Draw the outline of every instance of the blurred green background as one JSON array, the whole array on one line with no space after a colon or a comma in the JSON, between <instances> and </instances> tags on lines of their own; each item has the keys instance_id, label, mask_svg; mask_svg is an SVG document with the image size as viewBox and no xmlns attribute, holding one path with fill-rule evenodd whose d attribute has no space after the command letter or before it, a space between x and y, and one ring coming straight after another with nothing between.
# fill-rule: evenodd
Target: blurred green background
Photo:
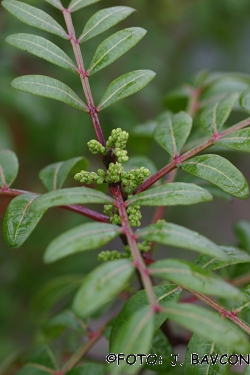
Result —
<instances>
[{"instance_id":1,"label":"blurred green background","mask_svg":"<svg viewBox=\"0 0 250 375\"><path fill-rule=\"evenodd\" d=\"M89 64L95 50L103 39L123 27L139 26L145 28L148 32L144 39L132 50L106 69L91 77L90 84L97 104L108 84L119 75L138 69L151 69L157 73L156 77L144 90L103 111L100 116L104 133L107 138L112 128L119 127L132 133L137 125L147 123L165 110L163 97L177 86L187 81L200 70L250 73L250 4L248 0L103 0L72 15L78 36L88 19L98 10L108 6L125 5L135 8L137 12L104 34L83 44L82 49L85 65ZM20 164L20 173L13 187L41 193L46 192L38 178L39 170L48 164L74 157L84 155L90 160L90 168L94 170L100 165L99 159L90 155L85 142L95 137L90 120L86 114L58 102L16 91L10 87L10 82L19 75L32 74L43 74L62 80L82 97L81 87L77 76L6 44L4 40L7 35L19 32L28 32L46 37L62 48L73 58L70 43L22 23L0 7L0 148L9 148L17 153ZM43 314L50 303L42 294L33 299L44 284L55 278L71 275L69 280L57 279L68 286L70 280L78 281L77 275L81 275L90 270L97 262L98 250L70 257L51 265L44 265L42 255L47 245L56 235L86 220L78 215L55 208L45 215L38 227L24 245L18 250L9 249L4 243L2 233L0 237L0 362L19 347L28 348L33 340L39 342L45 339L37 334L40 323L48 313ZM168 209L166 219L198 231L219 243L237 243L231 225L240 218L249 219L249 203L234 200L230 201L216 201L191 207ZM169 161L167 155L151 140L131 134L128 145L130 156L147 154L159 169ZM64 25L61 13L42 0L29 0L25 2L43 9ZM227 153L228 158L234 161L249 181L248 157ZM56 311L69 302L71 291L67 290L57 306L53 307ZM0 217L2 221L9 199L0 197ZM149 223L153 210L144 210L144 223ZM73 178L67 181L68 186L77 186ZM112 249L120 245L118 241L106 248ZM190 256L180 250L175 256ZM68 1L62 1L66 7Z\"/></svg>"}]
</instances>

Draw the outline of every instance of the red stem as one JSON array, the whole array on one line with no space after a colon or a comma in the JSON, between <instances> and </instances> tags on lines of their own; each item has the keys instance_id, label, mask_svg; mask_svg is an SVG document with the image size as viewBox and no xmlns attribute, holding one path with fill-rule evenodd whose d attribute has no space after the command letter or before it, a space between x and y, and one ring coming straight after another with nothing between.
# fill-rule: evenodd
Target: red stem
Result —
<instances>
[{"instance_id":1,"label":"red stem","mask_svg":"<svg viewBox=\"0 0 250 375\"><path fill-rule=\"evenodd\" d=\"M176 158L153 175L151 176L135 189L134 194L137 194L147 189L169 172L176 168L178 164L180 164L185 161L211 146L217 141L227 135L233 132L241 129L249 125L250 125L250 118L247 118L234 126L230 127L230 128L219 134L213 135L213 137L202 144L188 151L182 155Z\"/></svg>"},{"instance_id":2,"label":"red stem","mask_svg":"<svg viewBox=\"0 0 250 375\"><path fill-rule=\"evenodd\" d=\"M97 139L105 148L106 144L98 116L98 113L95 106L89 83L88 76L85 69L83 60L80 48L79 42L76 38L75 32L71 17L70 10L64 8L62 11L66 24L70 42L71 42L75 57L78 69L78 73L81 79L82 85L87 102L88 106L87 108L91 118L93 124Z\"/></svg>"},{"instance_id":3,"label":"red stem","mask_svg":"<svg viewBox=\"0 0 250 375\"><path fill-rule=\"evenodd\" d=\"M66 205L62 206L57 206L68 210L69 210L87 217L99 222L104 222L109 223L110 221L108 216L104 215L93 210L92 210L80 205ZM28 191L6 188L4 189L0 189L0 195L12 197L14 197L18 196L22 194L32 193ZM37 194L35 193L33 193L33 194Z\"/></svg>"}]
</instances>

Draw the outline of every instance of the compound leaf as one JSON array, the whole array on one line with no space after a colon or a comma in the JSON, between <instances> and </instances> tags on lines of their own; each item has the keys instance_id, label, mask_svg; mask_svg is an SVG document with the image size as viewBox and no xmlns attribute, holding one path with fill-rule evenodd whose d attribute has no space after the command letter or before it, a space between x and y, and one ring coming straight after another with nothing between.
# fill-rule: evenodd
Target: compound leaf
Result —
<instances>
[{"instance_id":1,"label":"compound leaf","mask_svg":"<svg viewBox=\"0 0 250 375\"><path fill-rule=\"evenodd\" d=\"M10 247L14 248L18 248L23 244L33 231L41 219L45 212L45 211L34 211L30 209L31 204L38 195L31 193L27 194L23 194L16 197L11 201L6 211L4 219L3 227L4 237L6 242Z\"/></svg>"},{"instance_id":2,"label":"compound leaf","mask_svg":"<svg viewBox=\"0 0 250 375\"><path fill-rule=\"evenodd\" d=\"M108 87L97 108L99 110L106 108L112 104L137 92L147 85L155 76L154 72L150 70L137 70L123 75L114 80Z\"/></svg>"},{"instance_id":3,"label":"compound leaf","mask_svg":"<svg viewBox=\"0 0 250 375\"><path fill-rule=\"evenodd\" d=\"M39 177L45 186L49 191L56 190L60 189L62 186L69 173L75 170L79 170L83 169L86 170L88 163L86 158L82 157L76 157L71 159L64 161L51 164L42 169L39 174Z\"/></svg>"},{"instance_id":4,"label":"compound leaf","mask_svg":"<svg viewBox=\"0 0 250 375\"><path fill-rule=\"evenodd\" d=\"M204 254L220 258L221 259L228 259L224 251L218 246L214 243L205 237L194 231L188 229L184 227L171 223L156 223L139 230L136 232L136 236L140 238L141 237L149 241L155 241L162 244L184 248L191 250L200 252Z\"/></svg>"},{"instance_id":5,"label":"compound leaf","mask_svg":"<svg viewBox=\"0 0 250 375\"><path fill-rule=\"evenodd\" d=\"M77 187L73 188L69 188L56 190L42 195L37 198L33 205L32 210L44 210L52 207L71 204L88 203L104 203L109 204L113 203L113 199L105 194L94 189L89 188L85 187Z\"/></svg>"},{"instance_id":6,"label":"compound leaf","mask_svg":"<svg viewBox=\"0 0 250 375\"><path fill-rule=\"evenodd\" d=\"M126 357L133 353L141 353L148 354L151 347L153 337L154 329L154 316L150 307L144 307L136 312L126 321L121 325L116 337L110 348L110 353L124 353L124 357ZM140 368L140 361L137 360L132 366L127 364L126 361L122 361L118 367L116 362L107 365L107 369L110 370L112 367L112 374L116 375L121 373L132 374L138 373L138 369ZM133 363L133 354L131 359L131 363Z\"/></svg>"},{"instance_id":7,"label":"compound leaf","mask_svg":"<svg viewBox=\"0 0 250 375\"><path fill-rule=\"evenodd\" d=\"M60 0L45 0L46 2L57 8L61 10L63 9L63 5L62 5Z\"/></svg>"},{"instance_id":8,"label":"compound leaf","mask_svg":"<svg viewBox=\"0 0 250 375\"><path fill-rule=\"evenodd\" d=\"M9 150L0 150L0 188L3 188L11 186L11 185L14 181L17 175L19 166L18 160L14 152L13 152Z\"/></svg>"},{"instance_id":9,"label":"compound leaf","mask_svg":"<svg viewBox=\"0 0 250 375\"><path fill-rule=\"evenodd\" d=\"M228 375L230 371L230 364L228 361L228 357L231 355L232 351L229 351L225 342L225 346L217 345L213 342L207 340L194 333L189 342L184 364L184 373L192 375L199 373L199 375ZM199 370L197 373L197 366Z\"/></svg>"},{"instance_id":10,"label":"compound leaf","mask_svg":"<svg viewBox=\"0 0 250 375\"><path fill-rule=\"evenodd\" d=\"M91 38L102 33L118 23L129 16L133 12L136 10L132 8L124 6L116 6L100 10L91 17L85 26L81 35L78 40L80 43L90 39Z\"/></svg>"},{"instance_id":11,"label":"compound leaf","mask_svg":"<svg viewBox=\"0 0 250 375\"><path fill-rule=\"evenodd\" d=\"M177 114L170 115L170 113L166 115L164 119L159 123L154 132L154 137L157 142L173 157L180 155L181 150L185 143L190 133L192 126L192 119L188 113L182 111Z\"/></svg>"},{"instance_id":12,"label":"compound leaf","mask_svg":"<svg viewBox=\"0 0 250 375\"><path fill-rule=\"evenodd\" d=\"M170 183L162 185L158 187L152 188L144 192L136 194L132 198L128 199L127 204L136 204L144 206L161 206L182 205L186 205L209 201L213 199L212 195L206 190L194 184L190 183L181 183L178 182L174 183Z\"/></svg>"},{"instance_id":13,"label":"compound leaf","mask_svg":"<svg viewBox=\"0 0 250 375\"><path fill-rule=\"evenodd\" d=\"M214 312L193 304L183 303L170 303L164 308L169 318L182 326L204 338L217 344L224 346L226 342L227 348L233 350L237 353L248 353L250 348L248 340L244 332L232 322L223 318L218 314Z\"/></svg>"},{"instance_id":14,"label":"compound leaf","mask_svg":"<svg viewBox=\"0 0 250 375\"><path fill-rule=\"evenodd\" d=\"M207 106L205 110L202 113L200 117L200 121L202 126L209 134L213 134L218 132L222 127L229 116L239 95L238 93L233 93L224 99L219 102L213 103Z\"/></svg>"},{"instance_id":15,"label":"compound leaf","mask_svg":"<svg viewBox=\"0 0 250 375\"><path fill-rule=\"evenodd\" d=\"M205 255L201 255L196 259L195 263L201 267L208 270L215 270L228 266L228 265L244 263L250 263L250 255L239 249L235 247L229 246L220 246L220 248L224 253L227 257L226 259L219 259L219 256L213 257Z\"/></svg>"},{"instance_id":16,"label":"compound leaf","mask_svg":"<svg viewBox=\"0 0 250 375\"><path fill-rule=\"evenodd\" d=\"M68 9L71 13L76 11L82 8L95 3L101 0L72 0L69 5Z\"/></svg>"},{"instance_id":17,"label":"compound leaf","mask_svg":"<svg viewBox=\"0 0 250 375\"><path fill-rule=\"evenodd\" d=\"M88 69L89 75L93 74L109 65L129 50L141 40L146 33L146 30L136 27L132 27L117 32L106 39L99 45L95 53Z\"/></svg>"},{"instance_id":18,"label":"compound leaf","mask_svg":"<svg viewBox=\"0 0 250 375\"><path fill-rule=\"evenodd\" d=\"M16 0L3 0L2 3L3 7L21 21L30 25L46 31L57 35L65 39L68 39L68 36L64 29L49 15L43 11L37 8Z\"/></svg>"},{"instance_id":19,"label":"compound leaf","mask_svg":"<svg viewBox=\"0 0 250 375\"><path fill-rule=\"evenodd\" d=\"M218 155L208 154L210 155L205 155L197 156L181 164L182 169L189 173L209 181L219 187L224 191L228 193L241 199L247 199L249 195L249 191L247 181L239 170L232 164L226 159Z\"/></svg>"},{"instance_id":20,"label":"compound leaf","mask_svg":"<svg viewBox=\"0 0 250 375\"><path fill-rule=\"evenodd\" d=\"M110 262L106 262L96 268L86 276L73 301L73 311L82 318L87 317L115 297L124 287L126 283L133 273L135 268L130 260L124 259L119 259Z\"/></svg>"},{"instance_id":21,"label":"compound leaf","mask_svg":"<svg viewBox=\"0 0 250 375\"><path fill-rule=\"evenodd\" d=\"M27 75L16 78L12 81L11 86L19 90L27 92L35 95L42 96L54 99L65 103L80 110L87 111L87 108L83 101L75 94L73 90L63 83L57 80L50 77L38 75Z\"/></svg>"},{"instance_id":22,"label":"compound leaf","mask_svg":"<svg viewBox=\"0 0 250 375\"><path fill-rule=\"evenodd\" d=\"M249 152L250 152L250 127L246 129L238 130L238 131L228 134L219 140L215 142L215 144L221 146L229 148L240 151Z\"/></svg>"},{"instance_id":23,"label":"compound leaf","mask_svg":"<svg viewBox=\"0 0 250 375\"><path fill-rule=\"evenodd\" d=\"M196 291L201 293L208 294L231 299L238 300L245 297L239 290L230 284L226 283L223 279L218 276L207 271L190 262L182 260L174 259L165 259L154 262L156 263L150 265L149 268L152 274L171 281L178 284L183 286L185 288Z\"/></svg>"},{"instance_id":24,"label":"compound leaf","mask_svg":"<svg viewBox=\"0 0 250 375\"><path fill-rule=\"evenodd\" d=\"M129 319L132 315L134 313L139 310L143 307L150 305L145 290L140 290L129 298L129 299L125 304L116 318L112 327L110 338L110 345L112 346L114 341L115 341L121 325ZM153 288L157 301L161 306L165 306L169 301L177 302L181 296L182 290L179 286L171 284L173 285L160 285L153 287ZM154 315L154 321L155 329L159 328L167 318L167 314L164 312L159 313Z\"/></svg>"},{"instance_id":25,"label":"compound leaf","mask_svg":"<svg viewBox=\"0 0 250 375\"><path fill-rule=\"evenodd\" d=\"M105 244L110 241L121 233L121 228L115 225L102 223L87 223L76 227L62 234L53 240L49 245L46 250L44 257L45 262L50 263L66 256L72 254L82 251L94 249L99 247Z\"/></svg>"},{"instance_id":26,"label":"compound leaf","mask_svg":"<svg viewBox=\"0 0 250 375\"><path fill-rule=\"evenodd\" d=\"M50 62L61 67L77 73L77 69L74 64L72 60L70 59L66 53L53 43L42 37L30 34L21 33L11 35L6 38L6 42L13 46L25 51L29 52Z\"/></svg>"}]
</instances>

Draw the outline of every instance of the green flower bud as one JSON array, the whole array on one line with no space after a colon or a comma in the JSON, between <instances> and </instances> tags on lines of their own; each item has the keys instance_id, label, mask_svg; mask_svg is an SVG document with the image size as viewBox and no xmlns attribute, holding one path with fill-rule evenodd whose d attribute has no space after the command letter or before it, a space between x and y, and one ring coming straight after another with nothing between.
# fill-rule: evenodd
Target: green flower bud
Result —
<instances>
[{"instance_id":1,"label":"green flower bud","mask_svg":"<svg viewBox=\"0 0 250 375\"><path fill-rule=\"evenodd\" d=\"M110 222L113 224L119 225L121 224L121 220L119 216L120 215L115 214L111 217L110 218Z\"/></svg>"},{"instance_id":2,"label":"green flower bud","mask_svg":"<svg viewBox=\"0 0 250 375\"><path fill-rule=\"evenodd\" d=\"M103 210L104 214L108 215L109 216L113 215L112 214L112 212L113 206L111 205L104 205L104 209Z\"/></svg>"},{"instance_id":3,"label":"green flower bud","mask_svg":"<svg viewBox=\"0 0 250 375\"><path fill-rule=\"evenodd\" d=\"M102 251L98 256L98 260L105 261L111 261L117 259L119 259L123 257L123 254L122 254L115 250L111 251Z\"/></svg>"},{"instance_id":4,"label":"green flower bud","mask_svg":"<svg viewBox=\"0 0 250 375\"><path fill-rule=\"evenodd\" d=\"M100 153L102 154L106 154L106 150L105 147L104 147L96 140L90 140L87 144L89 148L90 152L92 152L94 154Z\"/></svg>"}]
</instances>

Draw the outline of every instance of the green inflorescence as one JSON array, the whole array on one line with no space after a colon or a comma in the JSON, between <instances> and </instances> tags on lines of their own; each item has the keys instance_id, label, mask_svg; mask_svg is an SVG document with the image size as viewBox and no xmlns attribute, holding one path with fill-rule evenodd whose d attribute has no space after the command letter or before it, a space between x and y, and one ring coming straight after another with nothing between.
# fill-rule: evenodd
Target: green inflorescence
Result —
<instances>
[{"instance_id":1,"label":"green inflorescence","mask_svg":"<svg viewBox=\"0 0 250 375\"><path fill-rule=\"evenodd\" d=\"M87 144L91 153L94 154L100 153L104 155L106 154L106 148L100 144L97 140L90 140Z\"/></svg>"},{"instance_id":2,"label":"green inflorescence","mask_svg":"<svg viewBox=\"0 0 250 375\"><path fill-rule=\"evenodd\" d=\"M115 250L111 251L103 251L98 254L98 260L103 261L110 261L123 258L129 258L131 256L130 253L126 252L127 253L121 253Z\"/></svg>"},{"instance_id":3,"label":"green inflorescence","mask_svg":"<svg viewBox=\"0 0 250 375\"><path fill-rule=\"evenodd\" d=\"M89 149L93 154L100 153L105 156L108 153L114 154L117 158L117 162L111 162L109 165L107 170L99 169L95 172L89 172L83 170L75 175L74 178L79 181L86 184L90 184L94 183L101 184L105 183L112 184L120 183L125 193L129 196L134 193L133 192L146 178L150 176L150 172L147 168L143 167L137 169L133 169L127 172L124 169L122 162L128 161L127 151L125 149L129 135L126 131L122 131L122 128L113 129L106 143L106 147L102 146L98 141L94 140L89 141L88 144ZM131 226L140 226L141 224L140 220L142 217L140 210L140 206L136 205L134 206L130 205L127 209L128 216ZM110 205L104 205L104 213L110 217L110 222L114 224L120 225L121 221L117 209Z\"/></svg>"}]
</instances>

